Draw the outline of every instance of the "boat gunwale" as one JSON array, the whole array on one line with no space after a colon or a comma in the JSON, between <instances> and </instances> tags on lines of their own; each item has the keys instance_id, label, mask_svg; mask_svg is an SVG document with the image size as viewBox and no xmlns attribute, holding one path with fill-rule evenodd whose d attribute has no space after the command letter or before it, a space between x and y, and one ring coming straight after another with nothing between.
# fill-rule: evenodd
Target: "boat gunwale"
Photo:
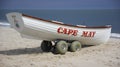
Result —
<instances>
[{"instance_id":1,"label":"boat gunwale","mask_svg":"<svg viewBox=\"0 0 120 67\"><path fill-rule=\"evenodd\" d=\"M112 26L111 25L101 26L93 26L95 27L91 26L92 27L86 26L78 26L72 25L61 23L60 23L56 21L55 22L51 20L46 20L41 18L30 16L31 15L22 14L22 16L23 16L35 19L43 21L50 23L56 24L60 25L73 27L80 28L112 28Z\"/></svg>"}]
</instances>

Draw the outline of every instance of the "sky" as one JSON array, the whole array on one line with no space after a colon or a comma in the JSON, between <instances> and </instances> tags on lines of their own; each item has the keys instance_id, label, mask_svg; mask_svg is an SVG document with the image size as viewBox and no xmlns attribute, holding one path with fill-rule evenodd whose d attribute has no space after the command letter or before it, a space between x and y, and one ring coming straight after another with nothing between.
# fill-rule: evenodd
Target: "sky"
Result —
<instances>
[{"instance_id":1,"label":"sky","mask_svg":"<svg viewBox=\"0 0 120 67\"><path fill-rule=\"evenodd\" d=\"M120 0L0 0L0 9L120 9Z\"/></svg>"}]
</instances>

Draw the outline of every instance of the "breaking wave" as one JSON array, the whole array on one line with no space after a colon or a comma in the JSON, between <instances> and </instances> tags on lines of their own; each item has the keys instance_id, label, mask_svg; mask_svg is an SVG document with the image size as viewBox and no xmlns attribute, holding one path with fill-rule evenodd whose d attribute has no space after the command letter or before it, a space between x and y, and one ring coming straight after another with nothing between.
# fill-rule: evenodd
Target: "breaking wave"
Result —
<instances>
[{"instance_id":1,"label":"breaking wave","mask_svg":"<svg viewBox=\"0 0 120 67\"><path fill-rule=\"evenodd\" d=\"M10 24L6 22L0 22L0 26L3 27L10 27Z\"/></svg>"},{"instance_id":2,"label":"breaking wave","mask_svg":"<svg viewBox=\"0 0 120 67\"><path fill-rule=\"evenodd\" d=\"M119 38L120 40L120 33L111 33L111 38Z\"/></svg>"}]
</instances>

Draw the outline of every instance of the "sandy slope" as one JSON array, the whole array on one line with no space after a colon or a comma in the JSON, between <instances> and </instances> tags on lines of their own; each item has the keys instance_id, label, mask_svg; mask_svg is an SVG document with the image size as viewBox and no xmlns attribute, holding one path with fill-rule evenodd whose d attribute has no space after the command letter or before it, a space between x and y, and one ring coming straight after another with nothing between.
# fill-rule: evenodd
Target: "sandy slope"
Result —
<instances>
[{"instance_id":1,"label":"sandy slope","mask_svg":"<svg viewBox=\"0 0 120 67\"><path fill-rule=\"evenodd\" d=\"M85 47L80 51L72 53L73 52L68 52L64 55L55 55L51 53L52 52L46 53L42 52L42 51L39 46L40 46L41 41L40 40L36 40L21 38L19 33L14 30L15 29L0 27L0 67L120 67L120 39L110 38L107 44L98 45L98 46Z\"/></svg>"}]
</instances>

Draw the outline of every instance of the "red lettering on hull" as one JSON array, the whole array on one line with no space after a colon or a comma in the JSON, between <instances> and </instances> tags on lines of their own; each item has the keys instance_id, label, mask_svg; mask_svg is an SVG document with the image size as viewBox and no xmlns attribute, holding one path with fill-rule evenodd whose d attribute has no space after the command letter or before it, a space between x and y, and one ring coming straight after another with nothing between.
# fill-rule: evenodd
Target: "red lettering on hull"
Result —
<instances>
[{"instance_id":1,"label":"red lettering on hull","mask_svg":"<svg viewBox=\"0 0 120 67\"><path fill-rule=\"evenodd\" d=\"M85 37L94 37L96 32L92 31L83 31L82 35L80 36Z\"/></svg>"},{"instance_id":2,"label":"red lettering on hull","mask_svg":"<svg viewBox=\"0 0 120 67\"><path fill-rule=\"evenodd\" d=\"M64 34L77 36L78 30L69 29L60 27L57 29L58 34L59 33Z\"/></svg>"},{"instance_id":3,"label":"red lettering on hull","mask_svg":"<svg viewBox=\"0 0 120 67\"><path fill-rule=\"evenodd\" d=\"M57 29L57 31L60 35L61 34L71 35L76 36L78 35L78 30L71 29L60 27ZM83 31L81 37L94 37L96 33L95 31Z\"/></svg>"}]
</instances>

